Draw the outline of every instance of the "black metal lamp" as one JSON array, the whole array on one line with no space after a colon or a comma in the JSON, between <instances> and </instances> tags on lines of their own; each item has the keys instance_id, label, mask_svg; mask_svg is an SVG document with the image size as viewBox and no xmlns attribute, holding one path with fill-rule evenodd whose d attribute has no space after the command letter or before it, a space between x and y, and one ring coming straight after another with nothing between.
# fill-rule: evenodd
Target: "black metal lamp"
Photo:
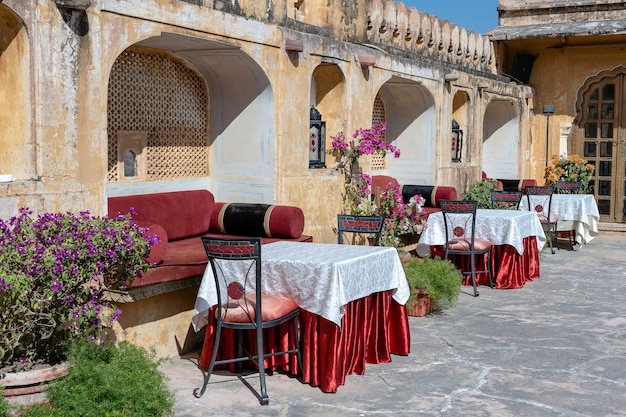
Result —
<instances>
[{"instance_id":1,"label":"black metal lamp","mask_svg":"<svg viewBox=\"0 0 626 417\"><path fill-rule=\"evenodd\" d=\"M459 125L457 121L453 119L452 122L452 139L451 137L452 162L461 162L462 151L463 141L463 130L461 130Z\"/></svg>"},{"instance_id":2,"label":"black metal lamp","mask_svg":"<svg viewBox=\"0 0 626 417\"><path fill-rule=\"evenodd\" d=\"M325 168L325 144L326 122L322 120L322 114L313 106L311 106L310 113L310 131L308 140L309 152L309 168Z\"/></svg>"}]
</instances>

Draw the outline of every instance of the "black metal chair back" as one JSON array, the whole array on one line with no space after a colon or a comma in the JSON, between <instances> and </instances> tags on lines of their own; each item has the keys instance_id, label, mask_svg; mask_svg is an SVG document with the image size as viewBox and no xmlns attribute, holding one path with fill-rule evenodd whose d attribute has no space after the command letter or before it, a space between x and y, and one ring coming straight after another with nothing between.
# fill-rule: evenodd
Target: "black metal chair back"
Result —
<instances>
[{"instance_id":1,"label":"black metal chair back","mask_svg":"<svg viewBox=\"0 0 626 417\"><path fill-rule=\"evenodd\" d=\"M536 212L542 225L546 231L549 245L552 254L555 253L553 242L553 238L556 241L557 228L558 224L558 218L552 214L552 202L553 188L550 186L528 186L526 189L526 193L529 210Z\"/></svg>"},{"instance_id":2,"label":"black metal chair back","mask_svg":"<svg viewBox=\"0 0 626 417\"><path fill-rule=\"evenodd\" d=\"M507 209L518 210L522 196L522 191L508 191L492 190L491 193L492 209Z\"/></svg>"},{"instance_id":3,"label":"black metal chair back","mask_svg":"<svg viewBox=\"0 0 626 417\"><path fill-rule=\"evenodd\" d=\"M493 245L489 241L477 238L475 233L476 223L477 202L470 200L459 200L455 201L447 200L441 200L440 205L443 217L446 237L446 241L444 245L444 258L448 259L449 255L470 256L470 267L469 271L464 268L460 268L463 275L471 275L472 283L475 297L479 295L477 288L476 277L476 273L487 273L489 279L490 287L494 287L492 278L491 257ZM476 255L481 255L487 253L487 269L476 271L475 262Z\"/></svg>"},{"instance_id":4,"label":"black metal chair back","mask_svg":"<svg viewBox=\"0 0 626 417\"><path fill-rule=\"evenodd\" d=\"M210 364L205 377L203 387L194 389L194 396L201 397L205 391L215 365L252 360L258 366L261 390L260 401L263 406L269 403L266 387L264 362L267 357L296 353L299 366L301 367L301 361L299 345L298 327L299 307L292 299L262 293L261 238L217 238L202 236L201 239L209 260L214 279L218 303L215 312L216 327L213 350ZM263 329L277 326L289 320L293 321L294 347L280 352L265 353L263 341ZM237 332L238 354L233 358L217 360L221 332L223 328L233 329ZM251 330L255 332L257 354L243 354L244 330ZM269 308L264 309L265 302Z\"/></svg>"},{"instance_id":5,"label":"black metal chair back","mask_svg":"<svg viewBox=\"0 0 626 417\"><path fill-rule=\"evenodd\" d=\"M347 233L352 233L352 243L354 240L357 234L374 235L375 237L375 245L379 246L385 219L381 216L362 216L339 214L337 218L338 222L337 230L338 230L338 244L344 244L348 239Z\"/></svg>"},{"instance_id":6,"label":"black metal chair back","mask_svg":"<svg viewBox=\"0 0 626 417\"><path fill-rule=\"evenodd\" d=\"M580 186L581 186L580 182L572 181L557 181L555 185L555 190L557 194L578 194L580 191Z\"/></svg>"}]
</instances>

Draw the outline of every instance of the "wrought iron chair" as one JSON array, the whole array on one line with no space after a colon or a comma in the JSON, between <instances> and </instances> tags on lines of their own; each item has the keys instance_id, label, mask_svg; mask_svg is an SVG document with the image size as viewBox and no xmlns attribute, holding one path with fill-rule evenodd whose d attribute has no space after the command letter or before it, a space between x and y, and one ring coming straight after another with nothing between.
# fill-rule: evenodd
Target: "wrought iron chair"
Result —
<instances>
[{"instance_id":1,"label":"wrought iron chair","mask_svg":"<svg viewBox=\"0 0 626 417\"><path fill-rule=\"evenodd\" d=\"M338 244L344 244L344 240L348 240L346 233L361 234L375 235L375 245L379 247L380 243L381 235L384 224L385 218L381 216L362 216L339 214L338 217Z\"/></svg>"},{"instance_id":2,"label":"wrought iron chair","mask_svg":"<svg viewBox=\"0 0 626 417\"><path fill-rule=\"evenodd\" d=\"M518 210L522 196L522 191L506 191L492 190L491 193L492 209L507 209Z\"/></svg>"},{"instance_id":3,"label":"wrought iron chair","mask_svg":"<svg viewBox=\"0 0 626 417\"><path fill-rule=\"evenodd\" d=\"M578 194L580 190L580 182L572 181L557 181L555 185L555 190L557 194Z\"/></svg>"},{"instance_id":4,"label":"wrought iron chair","mask_svg":"<svg viewBox=\"0 0 626 417\"><path fill-rule=\"evenodd\" d=\"M299 367L301 363L298 335L299 306L292 300L284 297L269 295L262 292L261 253L261 238L217 238L202 236L202 241L208 257L214 277L218 302L215 314L216 323L215 338L211 360L201 388L194 389L193 395L198 398L204 394L215 365L252 360L258 366L261 390L260 401L262 405L267 405L269 401L266 388L264 362L267 357L296 353ZM277 326L288 321L293 321L295 348L273 353L264 353L263 329ZM238 351L236 357L216 361L221 332L223 328L235 329L237 335ZM255 330L257 354L249 354L243 347L243 330Z\"/></svg>"},{"instance_id":5,"label":"wrought iron chair","mask_svg":"<svg viewBox=\"0 0 626 417\"><path fill-rule=\"evenodd\" d=\"M573 227L573 222L567 221L557 229L557 248L559 238L564 235L568 242L572 251L577 243L576 240L576 230L567 226ZM556 181L555 188L556 194L579 194L580 190L580 182L574 181Z\"/></svg>"},{"instance_id":6,"label":"wrought iron chair","mask_svg":"<svg viewBox=\"0 0 626 417\"><path fill-rule=\"evenodd\" d=\"M552 254L554 254L553 239L556 239L558 223L558 217L552 214L551 212L553 189L551 186L530 186L526 188L526 193L529 210L536 212L539 217L539 219L547 234L549 246Z\"/></svg>"},{"instance_id":7,"label":"wrought iron chair","mask_svg":"<svg viewBox=\"0 0 626 417\"><path fill-rule=\"evenodd\" d=\"M492 252L493 244L489 241L484 239L476 238L475 233L477 202L469 200L463 201L442 200L440 203L443 217L446 237L446 242L444 245L444 258L448 259L449 255L465 256L469 256L470 260L470 270L468 271L464 268L460 268L463 275L471 275L472 283L475 297L480 295L477 289L476 276L477 273L487 273L490 287L494 289L492 273ZM475 260L477 255L482 255L487 254L487 269L476 271Z\"/></svg>"}]
</instances>

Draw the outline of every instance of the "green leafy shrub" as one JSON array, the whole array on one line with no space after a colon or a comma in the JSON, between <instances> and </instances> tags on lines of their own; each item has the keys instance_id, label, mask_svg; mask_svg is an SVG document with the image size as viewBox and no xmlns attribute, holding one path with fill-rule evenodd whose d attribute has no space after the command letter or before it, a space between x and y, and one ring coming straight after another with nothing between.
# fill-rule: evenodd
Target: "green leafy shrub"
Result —
<instances>
[{"instance_id":1,"label":"green leafy shrub","mask_svg":"<svg viewBox=\"0 0 626 417\"><path fill-rule=\"evenodd\" d=\"M463 195L463 199L477 201L477 207L484 209L491 209L491 191L498 189L497 186L497 181L492 179L483 179L469 185L467 191Z\"/></svg>"},{"instance_id":2,"label":"green leafy shrub","mask_svg":"<svg viewBox=\"0 0 626 417\"><path fill-rule=\"evenodd\" d=\"M426 257L421 259L417 258L412 258L405 266L405 272L410 289L426 289L438 308L444 309L453 307L460 293L462 281L462 272L451 262L438 257L434 258ZM415 301L415 297L409 298L409 304Z\"/></svg>"},{"instance_id":3,"label":"green leafy shrub","mask_svg":"<svg viewBox=\"0 0 626 417\"><path fill-rule=\"evenodd\" d=\"M68 375L50 386L46 393L50 404L37 406L19 416L24 417L64 417L71 416L94 417L157 417L173 415L173 396L166 385L166 378L158 368L159 362L154 359L154 355L141 348L124 341L119 347L109 346L101 347L89 342L81 342L72 345L69 355L70 370Z\"/></svg>"},{"instance_id":4,"label":"green leafy shrub","mask_svg":"<svg viewBox=\"0 0 626 417\"><path fill-rule=\"evenodd\" d=\"M4 389L3 386L0 386L0 417L9 417L10 415L9 410L10 410L8 401L3 397L2 393Z\"/></svg>"}]
</instances>

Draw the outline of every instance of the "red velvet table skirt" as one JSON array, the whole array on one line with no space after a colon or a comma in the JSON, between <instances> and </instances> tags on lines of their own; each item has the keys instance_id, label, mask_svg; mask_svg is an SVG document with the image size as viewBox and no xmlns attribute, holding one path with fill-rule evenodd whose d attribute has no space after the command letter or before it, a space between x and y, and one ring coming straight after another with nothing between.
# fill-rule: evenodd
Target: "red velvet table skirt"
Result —
<instances>
[{"instance_id":1,"label":"red velvet table skirt","mask_svg":"<svg viewBox=\"0 0 626 417\"><path fill-rule=\"evenodd\" d=\"M410 354L410 336L407 311L405 306L399 304L392 299L392 291L384 291L353 301L346 305L341 329L334 323L315 314L302 310L300 316L300 336L303 367L301 374L302 381L313 386L319 386L323 392L336 392L338 387L344 384L346 376L352 373L363 375L366 363L385 363L391 361L391 354L406 355ZM264 333L264 350L271 353L294 345L293 324L289 322L273 329L267 329ZM209 322L199 363L200 367L206 370L209 366L214 343L215 321L215 306L209 311ZM298 374L297 358L295 354L266 358L265 369L278 370L294 375ZM223 329L217 359L233 357L235 351L234 332L229 329ZM244 335L246 348L252 353L256 353L254 332L248 332ZM235 371L235 364L223 365L231 371Z\"/></svg>"},{"instance_id":2,"label":"red velvet table skirt","mask_svg":"<svg viewBox=\"0 0 626 417\"><path fill-rule=\"evenodd\" d=\"M492 269L495 279L495 284L498 289L514 289L523 287L525 283L540 277L539 258L539 251L537 245L535 236L530 236L523 239L524 248L524 252L521 256L512 245L497 245L492 248ZM451 255L450 258L457 267L461 268L465 271L470 271L470 258L467 256L455 256ZM485 270L487 262L487 255L476 255L475 266L476 270ZM486 273L477 274L477 285L489 285L489 281ZM442 246L431 246L431 256L439 256L443 258L444 254ZM471 285L471 278L465 275L464 285Z\"/></svg>"}]
</instances>

